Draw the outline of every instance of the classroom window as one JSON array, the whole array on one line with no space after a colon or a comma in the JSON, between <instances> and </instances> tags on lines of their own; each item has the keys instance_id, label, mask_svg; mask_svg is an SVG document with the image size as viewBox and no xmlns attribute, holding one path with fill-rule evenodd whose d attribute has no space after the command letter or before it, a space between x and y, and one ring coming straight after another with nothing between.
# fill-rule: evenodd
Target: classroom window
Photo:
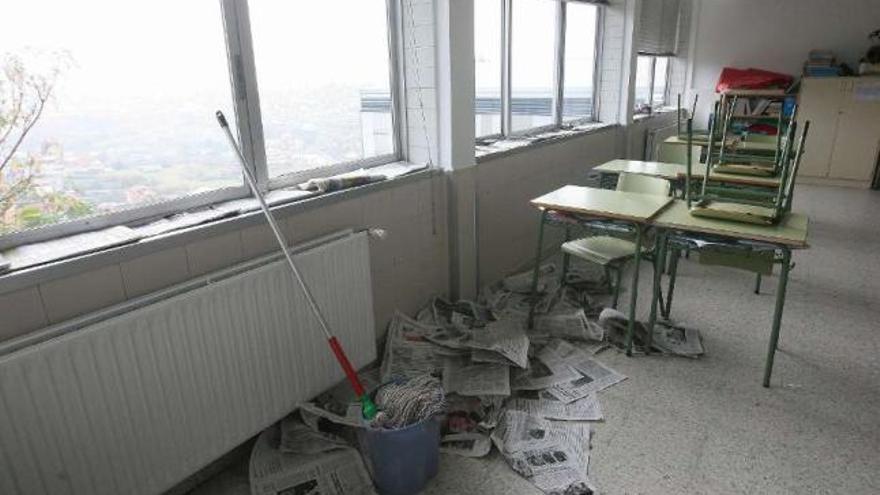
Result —
<instances>
[{"instance_id":1,"label":"classroom window","mask_svg":"<svg viewBox=\"0 0 880 495\"><path fill-rule=\"evenodd\" d=\"M212 115L220 107L231 114L232 104L219 2L159 0L139 3L86 0L75 2L31 0L6 4L3 16L16 21L4 23L0 36L3 70L0 74L0 188L0 233L22 230L96 214L109 213L196 194L242 185L239 169Z\"/></svg>"},{"instance_id":2,"label":"classroom window","mask_svg":"<svg viewBox=\"0 0 880 495\"><path fill-rule=\"evenodd\" d=\"M558 3L544 0L512 0L511 77L511 131L515 132L548 125L553 122L555 37L554 27Z\"/></svg>"},{"instance_id":3,"label":"classroom window","mask_svg":"<svg viewBox=\"0 0 880 495\"><path fill-rule=\"evenodd\" d=\"M0 249L109 225L136 224L150 218L249 195L238 164L215 119L214 111L221 108L234 126L261 187L283 187L313 177L399 160L396 85L392 83L396 57L391 49L387 0L342 0L334 3L255 0L155 0L145 3L84 0L77 2L33 0L9 4L3 14L16 20L0 30L0 232Z\"/></svg>"},{"instance_id":4,"label":"classroom window","mask_svg":"<svg viewBox=\"0 0 880 495\"><path fill-rule=\"evenodd\" d=\"M391 102L388 33L385 0L339 0L332 2L248 0L267 166L270 177L306 171L344 162L353 162L394 153Z\"/></svg>"},{"instance_id":5,"label":"classroom window","mask_svg":"<svg viewBox=\"0 0 880 495\"><path fill-rule=\"evenodd\" d=\"M667 86L669 62L669 58L664 56L640 55L637 58L636 78L634 92L635 113L649 113L667 104Z\"/></svg>"},{"instance_id":6,"label":"classroom window","mask_svg":"<svg viewBox=\"0 0 880 495\"><path fill-rule=\"evenodd\" d=\"M589 118L593 113L594 82L596 62L596 50L597 20L598 10L596 6L580 3L567 3L565 42L564 75L563 120Z\"/></svg>"},{"instance_id":7,"label":"classroom window","mask_svg":"<svg viewBox=\"0 0 880 495\"><path fill-rule=\"evenodd\" d=\"M517 135L557 128L568 122L593 120L596 64L596 38L600 12L599 7L590 3L540 0L475 0L475 109L476 137Z\"/></svg>"},{"instance_id":8,"label":"classroom window","mask_svg":"<svg viewBox=\"0 0 880 495\"><path fill-rule=\"evenodd\" d=\"M476 0L474 4L475 8L475 26L480 26L475 31L474 49L475 67L475 131L477 137L500 134L501 130L501 81L502 69L501 65L502 53L502 0Z\"/></svg>"}]
</instances>

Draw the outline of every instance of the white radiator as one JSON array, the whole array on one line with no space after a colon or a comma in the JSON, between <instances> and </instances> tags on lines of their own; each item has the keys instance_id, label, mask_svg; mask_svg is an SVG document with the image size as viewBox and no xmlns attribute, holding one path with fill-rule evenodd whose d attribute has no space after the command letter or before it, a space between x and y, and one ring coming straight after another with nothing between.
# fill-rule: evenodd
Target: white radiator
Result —
<instances>
[{"instance_id":1,"label":"white radiator","mask_svg":"<svg viewBox=\"0 0 880 495\"><path fill-rule=\"evenodd\" d=\"M263 265L0 357L0 494L152 494L166 490L292 410L299 403L344 378L301 294L281 260ZM300 253L295 257L315 296L355 367L363 367L376 357L367 233L349 234Z\"/></svg>"}]
</instances>

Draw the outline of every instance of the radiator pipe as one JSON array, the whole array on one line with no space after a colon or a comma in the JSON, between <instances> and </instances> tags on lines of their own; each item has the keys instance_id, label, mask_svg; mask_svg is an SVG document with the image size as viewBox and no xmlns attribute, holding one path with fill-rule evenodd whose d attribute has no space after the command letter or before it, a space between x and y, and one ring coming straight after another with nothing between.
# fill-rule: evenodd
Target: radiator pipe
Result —
<instances>
[{"instance_id":1,"label":"radiator pipe","mask_svg":"<svg viewBox=\"0 0 880 495\"><path fill-rule=\"evenodd\" d=\"M318 321L332 351L344 372L351 386L362 405L362 413L365 419L370 420L377 414L377 408L365 391L363 386L337 338L331 333L329 326L314 297L296 265L289 251L287 242L258 187L252 171L243 155L239 146L232 134L224 114L219 109L216 113L216 117L230 144L235 151L246 181L252 193L257 200L264 215L279 244L296 282L302 290L312 312Z\"/></svg>"}]
</instances>

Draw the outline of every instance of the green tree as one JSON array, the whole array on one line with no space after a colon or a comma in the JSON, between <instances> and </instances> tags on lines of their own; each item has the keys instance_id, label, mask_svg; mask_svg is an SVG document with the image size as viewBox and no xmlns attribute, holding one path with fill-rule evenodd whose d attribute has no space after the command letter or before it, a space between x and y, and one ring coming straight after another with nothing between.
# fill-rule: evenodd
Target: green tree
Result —
<instances>
[{"instance_id":1,"label":"green tree","mask_svg":"<svg viewBox=\"0 0 880 495\"><path fill-rule=\"evenodd\" d=\"M92 207L74 195L39 188L36 181L42 171L39 157L21 152L21 148L29 134L41 117L63 70L70 65L70 57L65 54L52 54L48 71L29 71L22 58L12 53L3 57L0 75L0 233L47 224L91 213Z\"/></svg>"}]
</instances>

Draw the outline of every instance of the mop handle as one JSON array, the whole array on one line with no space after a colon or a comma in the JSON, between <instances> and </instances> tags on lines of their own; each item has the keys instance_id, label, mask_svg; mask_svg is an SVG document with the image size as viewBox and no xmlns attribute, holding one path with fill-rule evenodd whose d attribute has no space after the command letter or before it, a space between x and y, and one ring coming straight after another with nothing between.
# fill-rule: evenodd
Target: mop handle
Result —
<instances>
[{"instance_id":1,"label":"mop handle","mask_svg":"<svg viewBox=\"0 0 880 495\"><path fill-rule=\"evenodd\" d=\"M284 235L277 224L263 196L259 191L254 177L236 141L231 132L226 119L222 112L218 110L215 115L219 123L236 153L247 183L253 194L258 201L262 211L282 250L295 279L305 295L310 308L317 319L325 336L333 352L344 371L355 393L359 398L364 397L364 389L353 368L336 337L331 334L327 323L306 283L300 273L289 251Z\"/></svg>"}]
</instances>

